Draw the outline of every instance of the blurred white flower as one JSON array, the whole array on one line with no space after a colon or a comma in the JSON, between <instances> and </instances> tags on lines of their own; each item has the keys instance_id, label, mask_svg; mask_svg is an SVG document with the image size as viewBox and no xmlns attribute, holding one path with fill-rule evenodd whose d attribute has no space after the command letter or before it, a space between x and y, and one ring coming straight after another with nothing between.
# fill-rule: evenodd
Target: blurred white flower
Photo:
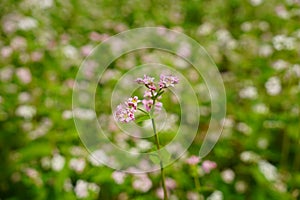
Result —
<instances>
[{"instance_id":1,"label":"blurred white flower","mask_svg":"<svg viewBox=\"0 0 300 200\"><path fill-rule=\"evenodd\" d=\"M25 31L33 29L37 27L38 25L38 24L37 20L31 17L25 17L21 19L20 19L18 23L18 28L22 30L26 30Z\"/></svg>"},{"instance_id":2,"label":"blurred white flower","mask_svg":"<svg viewBox=\"0 0 300 200\"><path fill-rule=\"evenodd\" d=\"M64 54L66 58L73 59L74 59L78 58L78 54L77 50L74 46L70 45L66 45L68 46L64 46L62 50L63 50L63 54Z\"/></svg>"},{"instance_id":3,"label":"blurred white flower","mask_svg":"<svg viewBox=\"0 0 300 200\"><path fill-rule=\"evenodd\" d=\"M274 186L276 189L277 190L280 192L284 193L287 192L287 185L283 182L280 180L276 180L276 183L275 181Z\"/></svg>"},{"instance_id":4,"label":"blurred white flower","mask_svg":"<svg viewBox=\"0 0 300 200\"><path fill-rule=\"evenodd\" d=\"M259 104L255 104L252 108L253 111L259 114L267 114L269 112L269 108L263 103L257 103Z\"/></svg>"},{"instance_id":5,"label":"blurred white flower","mask_svg":"<svg viewBox=\"0 0 300 200\"><path fill-rule=\"evenodd\" d=\"M26 119L30 119L35 116L36 112L36 108L32 106L26 105L23 105L19 106L16 110L16 115L22 117Z\"/></svg>"},{"instance_id":6,"label":"blurred white flower","mask_svg":"<svg viewBox=\"0 0 300 200\"><path fill-rule=\"evenodd\" d=\"M270 77L266 83L265 82L265 87L267 91L268 94L272 96L278 95L281 91L282 87L281 86L281 82L279 78L277 77Z\"/></svg>"},{"instance_id":7,"label":"blurred white flower","mask_svg":"<svg viewBox=\"0 0 300 200\"><path fill-rule=\"evenodd\" d=\"M6 67L2 67L4 68L0 69L0 81L6 82L10 81L14 72L14 70L12 66L8 66Z\"/></svg>"},{"instance_id":8,"label":"blurred white flower","mask_svg":"<svg viewBox=\"0 0 300 200\"><path fill-rule=\"evenodd\" d=\"M270 181L274 181L278 179L278 175L276 167L271 164L267 161L266 160L263 160L259 161L258 165L260 172L264 175L266 179Z\"/></svg>"},{"instance_id":9,"label":"blurred white flower","mask_svg":"<svg viewBox=\"0 0 300 200\"><path fill-rule=\"evenodd\" d=\"M13 50L23 50L27 47L27 43L26 39L20 36L17 36L15 37L11 40L10 45Z\"/></svg>"},{"instance_id":10,"label":"blurred white flower","mask_svg":"<svg viewBox=\"0 0 300 200\"><path fill-rule=\"evenodd\" d=\"M69 165L70 169L71 169L77 172L78 173L82 173L86 165L85 159L83 158L72 158L69 163Z\"/></svg>"},{"instance_id":11,"label":"blurred white flower","mask_svg":"<svg viewBox=\"0 0 300 200\"><path fill-rule=\"evenodd\" d=\"M245 151L240 154L240 158L243 162L248 163L254 163L258 162L260 158L259 155L258 155L255 153L251 151Z\"/></svg>"},{"instance_id":12,"label":"blurred white flower","mask_svg":"<svg viewBox=\"0 0 300 200\"><path fill-rule=\"evenodd\" d=\"M244 181L237 181L235 185L235 190L239 193L243 193L247 190L248 186L246 182Z\"/></svg>"},{"instance_id":13,"label":"blurred white flower","mask_svg":"<svg viewBox=\"0 0 300 200\"><path fill-rule=\"evenodd\" d=\"M30 101L31 99L31 95L27 92L23 92L19 93L18 97L18 101L21 103L26 103Z\"/></svg>"},{"instance_id":14,"label":"blurred white flower","mask_svg":"<svg viewBox=\"0 0 300 200\"><path fill-rule=\"evenodd\" d=\"M250 4L253 6L258 6L263 3L263 0L250 0Z\"/></svg>"},{"instance_id":15,"label":"blurred white flower","mask_svg":"<svg viewBox=\"0 0 300 200\"><path fill-rule=\"evenodd\" d=\"M293 64L292 70L295 75L299 78L300 78L300 64L295 64L294 66Z\"/></svg>"},{"instance_id":16,"label":"blurred white flower","mask_svg":"<svg viewBox=\"0 0 300 200\"><path fill-rule=\"evenodd\" d=\"M186 43L181 43L176 53L178 53L176 54L185 58L189 57L191 54L191 48L190 44Z\"/></svg>"},{"instance_id":17,"label":"blurred white flower","mask_svg":"<svg viewBox=\"0 0 300 200\"><path fill-rule=\"evenodd\" d=\"M117 184L121 184L125 182L124 181L126 177L126 173L119 171L115 171L112 173L112 177Z\"/></svg>"},{"instance_id":18,"label":"blurred white flower","mask_svg":"<svg viewBox=\"0 0 300 200\"><path fill-rule=\"evenodd\" d=\"M51 158L49 157L43 157L41 160L41 164L42 168L46 169L50 169L51 167Z\"/></svg>"},{"instance_id":19,"label":"blurred white flower","mask_svg":"<svg viewBox=\"0 0 300 200\"><path fill-rule=\"evenodd\" d=\"M258 148L262 149L266 149L268 147L269 143L269 141L265 138L259 138L257 142L257 144Z\"/></svg>"},{"instance_id":20,"label":"blurred white flower","mask_svg":"<svg viewBox=\"0 0 300 200\"><path fill-rule=\"evenodd\" d=\"M92 52L93 48L93 46L91 45L84 45L86 46L82 46L81 49L81 53L83 56L87 56Z\"/></svg>"},{"instance_id":21,"label":"blurred white flower","mask_svg":"<svg viewBox=\"0 0 300 200\"><path fill-rule=\"evenodd\" d=\"M70 110L65 110L64 112L63 110L62 117L64 120L71 119L73 116L73 112Z\"/></svg>"},{"instance_id":22,"label":"blurred white flower","mask_svg":"<svg viewBox=\"0 0 300 200\"><path fill-rule=\"evenodd\" d=\"M33 140L40 137L44 136L50 129L51 128L53 123L52 122L49 118L43 118L39 126L34 130L29 132L29 138Z\"/></svg>"},{"instance_id":23,"label":"blurred white flower","mask_svg":"<svg viewBox=\"0 0 300 200\"><path fill-rule=\"evenodd\" d=\"M276 61L272 64L273 69L277 70L278 71L284 70L284 69L288 68L289 64L290 65L287 61L280 59Z\"/></svg>"},{"instance_id":24,"label":"blurred white flower","mask_svg":"<svg viewBox=\"0 0 300 200\"><path fill-rule=\"evenodd\" d=\"M52 157L51 164L52 170L57 171L59 171L63 169L65 162L65 158L59 154L55 153L57 154L54 154L53 159Z\"/></svg>"},{"instance_id":25,"label":"blurred white flower","mask_svg":"<svg viewBox=\"0 0 300 200\"><path fill-rule=\"evenodd\" d=\"M177 182L173 179L168 177L168 178L165 179L165 184L168 190L169 188L171 190L176 188L177 186Z\"/></svg>"},{"instance_id":26,"label":"blurred white flower","mask_svg":"<svg viewBox=\"0 0 300 200\"><path fill-rule=\"evenodd\" d=\"M200 26L199 27L197 31L198 34L201 35L205 36L211 34L214 28L213 24L209 23L210 22L206 22L204 23Z\"/></svg>"},{"instance_id":27,"label":"blurred white flower","mask_svg":"<svg viewBox=\"0 0 300 200\"><path fill-rule=\"evenodd\" d=\"M32 180L33 180L35 184L39 186L43 184L41 177L39 173L36 169L32 168L28 168L24 169L25 174Z\"/></svg>"},{"instance_id":28,"label":"blurred white flower","mask_svg":"<svg viewBox=\"0 0 300 200\"><path fill-rule=\"evenodd\" d=\"M45 9L49 8L53 6L53 0L34 0L39 6L41 9Z\"/></svg>"},{"instance_id":29,"label":"blurred white flower","mask_svg":"<svg viewBox=\"0 0 300 200\"><path fill-rule=\"evenodd\" d=\"M265 44L265 45L260 46L259 51L258 51L260 56L263 57L267 57L273 54L273 49L271 45L269 45Z\"/></svg>"},{"instance_id":30,"label":"blurred white flower","mask_svg":"<svg viewBox=\"0 0 300 200\"><path fill-rule=\"evenodd\" d=\"M147 140L143 139L139 139L141 140L137 140L136 145L138 149L143 150L143 151L148 150L152 147L152 143Z\"/></svg>"},{"instance_id":31,"label":"blurred white flower","mask_svg":"<svg viewBox=\"0 0 300 200\"><path fill-rule=\"evenodd\" d=\"M251 22L245 21L247 22L243 22L241 25L241 30L245 32L247 32L251 31L253 27Z\"/></svg>"},{"instance_id":32,"label":"blurred white flower","mask_svg":"<svg viewBox=\"0 0 300 200\"><path fill-rule=\"evenodd\" d=\"M221 191L217 190L213 192L207 199L208 200L223 200L223 193Z\"/></svg>"},{"instance_id":33,"label":"blurred white flower","mask_svg":"<svg viewBox=\"0 0 300 200\"><path fill-rule=\"evenodd\" d=\"M11 47L9 46L5 46L1 48L1 55L4 59L5 58L9 57L12 53L13 51Z\"/></svg>"},{"instance_id":34,"label":"blurred white flower","mask_svg":"<svg viewBox=\"0 0 300 200\"><path fill-rule=\"evenodd\" d=\"M230 169L227 169L223 171L222 170L221 175L222 179L224 182L229 184L232 183L235 177L235 175L234 171Z\"/></svg>"},{"instance_id":35,"label":"blurred white flower","mask_svg":"<svg viewBox=\"0 0 300 200\"><path fill-rule=\"evenodd\" d=\"M78 198L84 198L88 197L89 193L88 192L88 182L87 182L83 180L77 180L74 190L77 197Z\"/></svg>"},{"instance_id":36,"label":"blurred white flower","mask_svg":"<svg viewBox=\"0 0 300 200\"><path fill-rule=\"evenodd\" d=\"M266 21L260 21L258 25L259 29L262 31L266 31L270 28L270 24Z\"/></svg>"},{"instance_id":37,"label":"blurred white flower","mask_svg":"<svg viewBox=\"0 0 300 200\"><path fill-rule=\"evenodd\" d=\"M284 35L276 35L273 39L272 41L273 43L274 48L277 50L293 50L295 47L295 38L286 36Z\"/></svg>"},{"instance_id":38,"label":"blurred white flower","mask_svg":"<svg viewBox=\"0 0 300 200\"><path fill-rule=\"evenodd\" d=\"M148 177L147 175L143 174L139 175L136 175L135 179L132 184L133 188L138 191L145 192L149 191L150 190L152 186L152 182Z\"/></svg>"},{"instance_id":39,"label":"blurred white flower","mask_svg":"<svg viewBox=\"0 0 300 200\"><path fill-rule=\"evenodd\" d=\"M196 192L190 191L188 191L187 194L187 196L186 196L188 200L202 200L203 199L201 195Z\"/></svg>"},{"instance_id":40,"label":"blurred white flower","mask_svg":"<svg viewBox=\"0 0 300 200\"><path fill-rule=\"evenodd\" d=\"M32 76L30 70L28 68L22 67L23 68L19 68L16 70L16 74L18 78L22 83L27 84L31 82L32 78Z\"/></svg>"},{"instance_id":41,"label":"blurred white flower","mask_svg":"<svg viewBox=\"0 0 300 200\"><path fill-rule=\"evenodd\" d=\"M289 19L290 17L290 13L286 10L285 6L281 5L277 6L276 5L275 11L278 17L282 18L283 19Z\"/></svg>"},{"instance_id":42,"label":"blurred white flower","mask_svg":"<svg viewBox=\"0 0 300 200\"><path fill-rule=\"evenodd\" d=\"M96 118L96 114L95 111L91 110L91 109L75 108L73 111L73 113L74 117L78 118L82 120L91 120Z\"/></svg>"},{"instance_id":43,"label":"blurred white flower","mask_svg":"<svg viewBox=\"0 0 300 200\"><path fill-rule=\"evenodd\" d=\"M102 166L104 162L105 163L108 162L109 159L105 152L106 151L104 151L100 149L95 151L90 154L89 159L90 163L94 166Z\"/></svg>"},{"instance_id":44,"label":"blurred white flower","mask_svg":"<svg viewBox=\"0 0 300 200\"><path fill-rule=\"evenodd\" d=\"M252 131L251 127L246 124L246 123L241 122L239 123L238 123L236 127L238 131L239 131L245 134L246 135L250 135Z\"/></svg>"},{"instance_id":45,"label":"blurred white flower","mask_svg":"<svg viewBox=\"0 0 300 200\"><path fill-rule=\"evenodd\" d=\"M250 99L256 99L258 95L256 87L252 86L248 86L240 90L239 95L241 98Z\"/></svg>"}]
</instances>

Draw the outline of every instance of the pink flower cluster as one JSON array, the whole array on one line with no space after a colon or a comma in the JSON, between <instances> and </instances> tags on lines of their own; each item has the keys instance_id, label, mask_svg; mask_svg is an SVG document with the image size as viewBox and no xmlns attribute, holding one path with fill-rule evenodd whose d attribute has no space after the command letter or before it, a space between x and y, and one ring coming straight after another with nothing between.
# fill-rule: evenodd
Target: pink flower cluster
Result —
<instances>
[{"instance_id":1,"label":"pink flower cluster","mask_svg":"<svg viewBox=\"0 0 300 200\"><path fill-rule=\"evenodd\" d=\"M212 170L216 168L217 166L217 164L215 162L208 160L204 161L202 164L202 168L205 173L209 174L211 171Z\"/></svg>"},{"instance_id":2,"label":"pink flower cluster","mask_svg":"<svg viewBox=\"0 0 300 200\"><path fill-rule=\"evenodd\" d=\"M170 75L164 75L162 74L158 83L156 84L154 81L155 78L147 75L143 75L145 77L136 79L136 83L144 85L147 89L144 93L144 100L140 101L137 96L130 98L123 104L118 105L117 109L116 110L115 115L118 121L127 123L131 121L135 120L134 114L137 110L137 104L140 102L143 104L145 111L150 112L154 106L155 111L156 110L161 110L163 104L159 101L163 92L163 89L170 87L172 87L180 81L177 77Z\"/></svg>"},{"instance_id":3,"label":"pink flower cluster","mask_svg":"<svg viewBox=\"0 0 300 200\"><path fill-rule=\"evenodd\" d=\"M206 174L209 174L211 171L212 170L216 168L217 166L217 165L214 161L206 160L204 162L203 160L201 167ZM186 162L187 164L192 165L190 166L196 165L201 162L200 158L197 156L193 155L187 159Z\"/></svg>"},{"instance_id":4,"label":"pink flower cluster","mask_svg":"<svg viewBox=\"0 0 300 200\"><path fill-rule=\"evenodd\" d=\"M137 109L137 105L140 101L136 95L135 97L131 98L130 98L123 104L118 105L115 113L115 117L116 117L118 121L127 123L131 121L135 120L134 113L135 113Z\"/></svg>"}]
</instances>

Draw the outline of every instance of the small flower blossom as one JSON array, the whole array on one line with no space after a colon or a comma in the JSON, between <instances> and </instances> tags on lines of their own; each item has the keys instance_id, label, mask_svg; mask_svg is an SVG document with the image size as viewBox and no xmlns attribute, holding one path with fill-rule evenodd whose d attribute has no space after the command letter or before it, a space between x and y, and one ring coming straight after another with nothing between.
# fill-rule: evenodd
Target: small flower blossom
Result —
<instances>
[{"instance_id":1,"label":"small flower blossom","mask_svg":"<svg viewBox=\"0 0 300 200\"><path fill-rule=\"evenodd\" d=\"M142 102L146 111L149 112L152 108L153 104L153 100L151 99L143 99ZM160 102L156 101L155 104L155 110L160 111L162 107L163 104Z\"/></svg>"},{"instance_id":2,"label":"small flower blossom","mask_svg":"<svg viewBox=\"0 0 300 200\"><path fill-rule=\"evenodd\" d=\"M135 110L133 109L128 108L130 107L125 107L124 105L120 104L117 108L115 114L116 117L118 121L122 122L127 123L134 120L135 119L134 114Z\"/></svg>"},{"instance_id":3,"label":"small flower blossom","mask_svg":"<svg viewBox=\"0 0 300 200\"><path fill-rule=\"evenodd\" d=\"M151 179L149 179L147 175L138 175L136 179L134 181L132 185L135 190L143 192L146 192L150 190L152 186L152 182Z\"/></svg>"},{"instance_id":4,"label":"small flower blossom","mask_svg":"<svg viewBox=\"0 0 300 200\"><path fill-rule=\"evenodd\" d=\"M138 103L142 103L146 112L150 112L152 110L153 106L155 110L160 111L162 108L163 104L159 101L163 92L163 89L172 86L172 87L180 81L177 77L169 75L170 76L161 75L161 80L160 78L159 85L160 88L157 92L157 84L154 83L154 77L150 77L150 76L145 75L143 76L145 77L136 79L137 84L143 84L147 89L144 93L143 97L145 98L143 100L139 100L137 96L132 97L128 99L125 103L122 103L118 105L114 114L116 119L121 122L127 123L131 121L135 120L135 113L138 109Z\"/></svg>"},{"instance_id":5,"label":"small flower blossom","mask_svg":"<svg viewBox=\"0 0 300 200\"><path fill-rule=\"evenodd\" d=\"M137 96L136 96L132 98L130 98L128 99L127 104L129 107L129 108L133 108L135 111L137 108L137 104L141 101L139 101Z\"/></svg>"},{"instance_id":6,"label":"small flower blossom","mask_svg":"<svg viewBox=\"0 0 300 200\"><path fill-rule=\"evenodd\" d=\"M200 162L200 158L197 156L193 155L187 159L186 162L187 164L191 165L195 165L199 163Z\"/></svg>"},{"instance_id":7,"label":"small flower blossom","mask_svg":"<svg viewBox=\"0 0 300 200\"><path fill-rule=\"evenodd\" d=\"M159 86L161 88L166 88L171 86L172 87L179 82L179 79L177 77L170 75L163 75L163 73L160 77Z\"/></svg>"},{"instance_id":8,"label":"small flower blossom","mask_svg":"<svg viewBox=\"0 0 300 200\"><path fill-rule=\"evenodd\" d=\"M210 173L211 170L216 168L217 166L218 165L214 162L209 160L207 160L202 163L202 167L205 173L208 173L206 174Z\"/></svg>"},{"instance_id":9,"label":"small flower blossom","mask_svg":"<svg viewBox=\"0 0 300 200\"><path fill-rule=\"evenodd\" d=\"M154 78L146 75L144 75L144 78L139 78L135 81L139 84L143 84L148 88L151 90L156 90L156 87L154 83Z\"/></svg>"}]
</instances>

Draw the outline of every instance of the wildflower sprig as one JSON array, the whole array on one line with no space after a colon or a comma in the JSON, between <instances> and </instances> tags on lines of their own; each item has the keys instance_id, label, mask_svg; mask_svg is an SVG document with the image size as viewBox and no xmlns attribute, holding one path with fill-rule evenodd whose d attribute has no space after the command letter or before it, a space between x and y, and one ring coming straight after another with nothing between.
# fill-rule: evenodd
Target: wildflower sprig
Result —
<instances>
[{"instance_id":1,"label":"wildflower sprig","mask_svg":"<svg viewBox=\"0 0 300 200\"><path fill-rule=\"evenodd\" d=\"M138 84L145 85L146 89L143 96L144 99L140 100L137 96L131 97L126 101L117 106L115 113L115 116L118 121L125 123L127 123L135 120L135 112L140 111L150 118L151 120L156 146L158 152L157 156L158 156L161 172L162 186L164 193L164 199L168 199L167 186L166 188L162 155L159 153L160 147L159 137L157 132L154 117L154 111L159 111L162 109L163 103L159 101L162 97L162 95L165 91L166 88L173 87L178 84L179 80L176 76L168 75L161 74L159 82L157 83L154 82L155 78L144 74L143 78L137 78L136 81ZM143 108L138 107L139 102L143 104Z\"/></svg>"},{"instance_id":2,"label":"wildflower sprig","mask_svg":"<svg viewBox=\"0 0 300 200\"><path fill-rule=\"evenodd\" d=\"M135 114L137 110L138 110L144 113L152 116L154 111L160 111L163 105L163 103L159 101L161 99L162 95L165 91L164 89L169 88L167 87L172 87L180 81L176 76L168 75L164 75L162 74L158 83L157 84L153 81L156 79L145 74L143 78L137 78L136 81L138 84L145 85L146 89L143 95L144 99L140 100L137 96L131 97L126 101L117 106L115 113L116 119L121 122L126 123L130 122L135 120ZM143 104L143 109L138 107L139 102Z\"/></svg>"}]
</instances>

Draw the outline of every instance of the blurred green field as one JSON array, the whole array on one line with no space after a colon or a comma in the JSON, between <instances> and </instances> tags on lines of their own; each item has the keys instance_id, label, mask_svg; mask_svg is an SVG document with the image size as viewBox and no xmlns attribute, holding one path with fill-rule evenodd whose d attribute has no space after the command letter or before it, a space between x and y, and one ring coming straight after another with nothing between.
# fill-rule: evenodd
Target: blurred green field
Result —
<instances>
[{"instance_id":1,"label":"blurred green field","mask_svg":"<svg viewBox=\"0 0 300 200\"><path fill-rule=\"evenodd\" d=\"M242 1L234 0L188 1L146 0L142 1L132 0L125 1L99 0L82 1L70 0L0 0L1 27L0 34L0 149L1 156L0 173L0 199L6 200L29 199L99 199L103 200L160 199L162 194L159 173L154 172L138 176L115 171L94 161L79 139L72 117L72 90L77 71L83 60L95 46L109 37L126 30L141 27L164 27L181 32L193 38L203 46L214 60L222 76L225 85L227 98L227 110L222 136L213 150L205 159L214 161L218 166L209 173L204 173L202 162L196 167L200 180L201 191L196 191L191 166L186 163L186 159L193 155L197 155L210 120L210 108L209 97L202 79L193 69L174 57L166 54L145 50L124 55L110 65L109 69L99 83L96 95L96 110L98 119L109 125L112 119L109 101L111 90L121 76L132 67L154 60L172 66L182 66L182 73L199 92L201 102L200 109L203 114L200 119L199 133L184 157L165 169L169 187L170 199L179 199L198 200L202 199L217 200L223 199L238 200L246 199L265 200L295 200L300 198L300 10L300 0L250 0ZM168 120L174 128L179 125L179 109L172 105L172 97L166 97L163 101L166 110L175 114ZM109 127L114 137L118 133L113 127ZM127 145L132 145L132 141L126 138ZM100 99L108 99L104 103Z\"/></svg>"}]
</instances>

